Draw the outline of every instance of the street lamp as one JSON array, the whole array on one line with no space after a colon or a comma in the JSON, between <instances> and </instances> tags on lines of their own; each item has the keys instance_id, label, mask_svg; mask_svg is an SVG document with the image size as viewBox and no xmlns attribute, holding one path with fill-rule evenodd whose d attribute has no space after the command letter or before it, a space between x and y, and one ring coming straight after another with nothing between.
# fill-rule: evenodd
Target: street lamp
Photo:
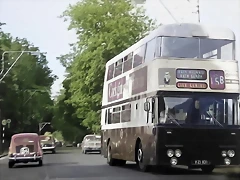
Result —
<instances>
[{"instance_id":1,"label":"street lamp","mask_svg":"<svg viewBox=\"0 0 240 180\"><path fill-rule=\"evenodd\" d=\"M20 58L24 53L28 53L34 56L38 56L42 54L46 54L46 52L34 51L6 51L4 52L3 52L1 60L1 68L0 75L4 74L3 75L1 79L0 77L0 82L2 81L9 72L14 66L18 61ZM20 54L12 64L6 72L7 73L3 74L4 70L4 64L5 64L4 62L5 54L9 53L13 53L15 52L19 52Z\"/></svg>"},{"instance_id":2,"label":"street lamp","mask_svg":"<svg viewBox=\"0 0 240 180\"><path fill-rule=\"evenodd\" d=\"M47 125L50 125L52 123L48 122L41 122L43 123L39 123L39 135L41 135L41 132L43 128Z\"/></svg>"}]
</instances>

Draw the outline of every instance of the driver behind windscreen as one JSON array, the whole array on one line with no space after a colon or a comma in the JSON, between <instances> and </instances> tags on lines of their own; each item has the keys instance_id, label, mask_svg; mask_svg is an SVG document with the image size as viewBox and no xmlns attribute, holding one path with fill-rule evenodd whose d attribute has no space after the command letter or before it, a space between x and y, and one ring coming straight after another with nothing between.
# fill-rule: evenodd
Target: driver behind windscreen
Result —
<instances>
[{"instance_id":1,"label":"driver behind windscreen","mask_svg":"<svg viewBox=\"0 0 240 180\"><path fill-rule=\"evenodd\" d=\"M201 121L200 115L201 117L200 110L200 104L198 99L193 99L192 103L190 104L189 109L187 113L186 122L186 124L195 124L199 123L200 119Z\"/></svg>"}]
</instances>

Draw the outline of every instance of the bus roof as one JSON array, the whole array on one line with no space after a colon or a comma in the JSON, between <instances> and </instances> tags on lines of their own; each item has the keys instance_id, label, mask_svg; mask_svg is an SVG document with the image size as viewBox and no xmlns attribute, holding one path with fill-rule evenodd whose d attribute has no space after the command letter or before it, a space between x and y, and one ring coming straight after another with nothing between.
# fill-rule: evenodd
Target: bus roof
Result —
<instances>
[{"instance_id":1,"label":"bus roof","mask_svg":"<svg viewBox=\"0 0 240 180\"><path fill-rule=\"evenodd\" d=\"M162 37L202 37L210 39L234 40L235 40L235 35L233 31L227 28L212 26L207 26L199 24L193 23L183 23L177 24L179 23L175 23L173 24L169 24L163 25L151 32L145 37L124 51L113 58L107 62L106 66L108 66L118 60L126 56L130 53L148 42L154 38L159 36Z\"/></svg>"}]
</instances>

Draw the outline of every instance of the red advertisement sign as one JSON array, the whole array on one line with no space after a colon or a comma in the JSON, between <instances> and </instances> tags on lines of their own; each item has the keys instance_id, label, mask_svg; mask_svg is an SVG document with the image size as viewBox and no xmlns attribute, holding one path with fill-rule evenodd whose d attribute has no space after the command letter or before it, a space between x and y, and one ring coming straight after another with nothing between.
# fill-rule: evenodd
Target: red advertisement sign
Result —
<instances>
[{"instance_id":1,"label":"red advertisement sign","mask_svg":"<svg viewBox=\"0 0 240 180\"><path fill-rule=\"evenodd\" d=\"M208 86L207 83L201 82L177 82L176 86L179 88L195 89L207 89Z\"/></svg>"},{"instance_id":2,"label":"red advertisement sign","mask_svg":"<svg viewBox=\"0 0 240 180\"><path fill-rule=\"evenodd\" d=\"M125 85L126 81L126 77L123 77L119 79L112 82L108 84L108 102L111 102L116 100L124 98L123 97L123 86Z\"/></svg>"}]
</instances>

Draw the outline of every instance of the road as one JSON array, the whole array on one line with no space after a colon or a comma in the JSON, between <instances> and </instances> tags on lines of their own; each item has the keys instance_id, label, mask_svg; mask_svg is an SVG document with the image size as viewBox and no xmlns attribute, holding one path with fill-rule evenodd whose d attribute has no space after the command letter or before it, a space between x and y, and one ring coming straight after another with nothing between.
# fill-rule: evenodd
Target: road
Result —
<instances>
[{"instance_id":1,"label":"road","mask_svg":"<svg viewBox=\"0 0 240 180\"><path fill-rule=\"evenodd\" d=\"M162 172L157 172L157 171L149 173L138 172L135 168L134 164L127 164L126 167L111 167L106 164L106 160L98 154L89 154L87 155L81 154L80 150L76 149L69 148L69 149L60 150L55 154L45 154L44 159L44 164L41 168L35 165L19 165L12 169L8 169L7 164L7 158L0 159L0 179L5 180L132 180L136 178L138 180L240 180L240 174L230 174L219 172L214 172L213 174L209 175L202 174L201 171L193 170L192 171L185 169L176 168L169 170L167 174Z\"/></svg>"}]
</instances>

